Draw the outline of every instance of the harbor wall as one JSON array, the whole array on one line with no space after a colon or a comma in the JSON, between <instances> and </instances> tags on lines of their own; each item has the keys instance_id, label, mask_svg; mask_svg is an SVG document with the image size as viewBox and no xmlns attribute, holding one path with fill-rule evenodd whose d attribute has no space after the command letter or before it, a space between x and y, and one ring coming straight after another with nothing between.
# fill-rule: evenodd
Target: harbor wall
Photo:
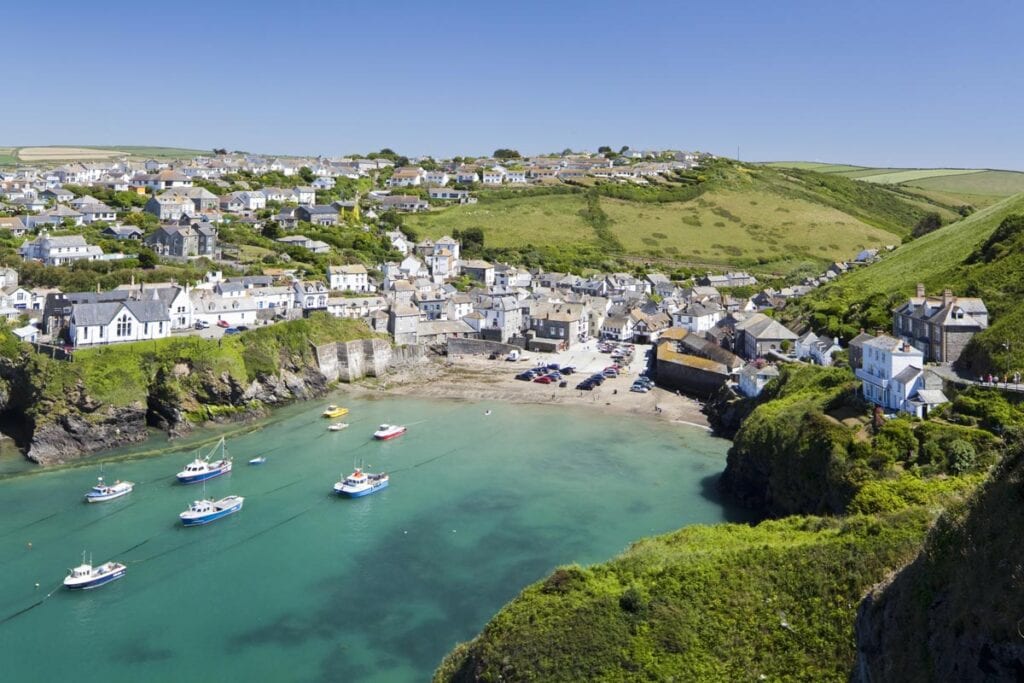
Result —
<instances>
[{"instance_id":1,"label":"harbor wall","mask_svg":"<svg viewBox=\"0 0 1024 683\"><path fill-rule=\"evenodd\" d=\"M501 354L503 357L513 350L522 352L522 347L497 341L479 339L451 338L447 342L447 352L449 356L458 355L488 355L495 352Z\"/></svg>"}]
</instances>

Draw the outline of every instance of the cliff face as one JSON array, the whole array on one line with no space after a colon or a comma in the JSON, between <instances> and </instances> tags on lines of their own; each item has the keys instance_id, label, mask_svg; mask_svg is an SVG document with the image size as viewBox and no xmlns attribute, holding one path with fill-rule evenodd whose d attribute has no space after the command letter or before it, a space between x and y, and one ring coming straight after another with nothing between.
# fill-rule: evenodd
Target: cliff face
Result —
<instances>
[{"instance_id":1,"label":"cliff face","mask_svg":"<svg viewBox=\"0 0 1024 683\"><path fill-rule=\"evenodd\" d=\"M44 465L63 462L98 451L146 440L152 427L166 431L171 438L188 431L196 423L246 419L264 415L269 406L322 396L334 381L347 381L386 372L393 359L390 345L359 322L314 316L308 319L281 324L218 341L187 337L105 347L76 352L73 362L53 360L23 348L0 358L0 429L13 437L30 459Z\"/></svg>"},{"instance_id":2,"label":"cliff face","mask_svg":"<svg viewBox=\"0 0 1024 683\"><path fill-rule=\"evenodd\" d=\"M733 402L718 401L726 406L722 416L745 414L728 454L727 465L720 481L721 489L743 504L764 510L771 515L841 513L854 492L845 476L846 449L851 439L851 431L824 413L828 407L842 404L855 396L848 371L810 366L789 366L782 369L780 377L769 384L756 401Z\"/></svg>"},{"instance_id":3,"label":"cliff face","mask_svg":"<svg viewBox=\"0 0 1024 683\"><path fill-rule=\"evenodd\" d=\"M758 405L758 400L741 396L734 392L730 386L726 384L704 404L703 412L707 415L709 423L716 435L726 438L733 438L743 422Z\"/></svg>"},{"instance_id":4,"label":"cliff face","mask_svg":"<svg viewBox=\"0 0 1024 683\"><path fill-rule=\"evenodd\" d=\"M1018 444L992 477L968 503L948 509L932 529L918 557L888 581L879 585L861 603L856 624L857 663L852 680L870 683L917 681L1024 681L1024 545L1019 541L1024 525L1024 444Z\"/></svg>"},{"instance_id":5,"label":"cliff face","mask_svg":"<svg viewBox=\"0 0 1024 683\"><path fill-rule=\"evenodd\" d=\"M178 379L198 379L201 391L166 391L165 378L157 376L145 400L122 406L97 401L80 385L58 406L52 406L57 412L54 420L36 421L26 455L30 459L42 465L57 464L92 453L145 440L153 427L164 430L172 437L188 432L194 423L207 421L222 422L263 416L269 406L321 396L329 389L327 379L317 368L292 366L281 369L279 375L261 375L247 383L226 373L213 377L192 378L192 369L181 370L180 363Z\"/></svg>"}]
</instances>

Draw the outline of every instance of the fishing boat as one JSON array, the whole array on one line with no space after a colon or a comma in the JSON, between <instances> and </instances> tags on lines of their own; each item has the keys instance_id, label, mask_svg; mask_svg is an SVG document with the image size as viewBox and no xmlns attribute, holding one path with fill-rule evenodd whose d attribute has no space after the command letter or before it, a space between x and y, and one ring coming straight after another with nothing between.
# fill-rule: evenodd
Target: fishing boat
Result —
<instances>
[{"instance_id":1,"label":"fishing boat","mask_svg":"<svg viewBox=\"0 0 1024 683\"><path fill-rule=\"evenodd\" d=\"M380 424L378 430L374 432L373 437L378 440L387 440L395 438L405 433L407 428L405 426L385 424Z\"/></svg>"},{"instance_id":2,"label":"fishing boat","mask_svg":"<svg viewBox=\"0 0 1024 683\"><path fill-rule=\"evenodd\" d=\"M260 465L266 463L267 459L263 456L260 456L252 458L248 461L248 465Z\"/></svg>"},{"instance_id":3,"label":"fishing boat","mask_svg":"<svg viewBox=\"0 0 1024 683\"><path fill-rule=\"evenodd\" d=\"M339 422L337 423L333 423L328 426L328 430L334 432L341 431L347 428L350 425L347 423Z\"/></svg>"},{"instance_id":4,"label":"fishing boat","mask_svg":"<svg viewBox=\"0 0 1024 683\"><path fill-rule=\"evenodd\" d=\"M226 450L225 441L223 437L204 458L197 458L190 463L180 472L176 476L179 482L186 484L202 482L229 472L232 468L232 461L226 457ZM212 463L209 459L215 452L220 449L220 458Z\"/></svg>"},{"instance_id":5,"label":"fishing boat","mask_svg":"<svg viewBox=\"0 0 1024 683\"><path fill-rule=\"evenodd\" d=\"M389 483L389 476L385 473L364 473L361 468L357 467L354 472L341 480L334 485L334 492L344 497L362 497L379 491L387 487Z\"/></svg>"},{"instance_id":6,"label":"fishing boat","mask_svg":"<svg viewBox=\"0 0 1024 683\"><path fill-rule=\"evenodd\" d=\"M85 495L85 501L91 503L102 502L112 500L128 494L133 490L134 482L123 482L118 480L112 485L105 484L102 476L99 476L96 484Z\"/></svg>"},{"instance_id":7,"label":"fishing boat","mask_svg":"<svg viewBox=\"0 0 1024 683\"><path fill-rule=\"evenodd\" d=\"M116 562L108 562L95 567L85 559L85 553L83 551L82 564L69 570L68 576L63 580L63 585L70 590L89 590L106 584L121 578L126 575L126 565Z\"/></svg>"},{"instance_id":8,"label":"fishing boat","mask_svg":"<svg viewBox=\"0 0 1024 683\"><path fill-rule=\"evenodd\" d=\"M323 417L328 418L334 418L341 417L349 413L349 409L332 404L326 408L322 414Z\"/></svg>"},{"instance_id":9,"label":"fishing boat","mask_svg":"<svg viewBox=\"0 0 1024 683\"><path fill-rule=\"evenodd\" d=\"M199 500L195 501L183 512L179 516L184 526L195 526L207 524L232 514L241 510L244 502L244 496L231 495L216 501L208 499Z\"/></svg>"}]
</instances>

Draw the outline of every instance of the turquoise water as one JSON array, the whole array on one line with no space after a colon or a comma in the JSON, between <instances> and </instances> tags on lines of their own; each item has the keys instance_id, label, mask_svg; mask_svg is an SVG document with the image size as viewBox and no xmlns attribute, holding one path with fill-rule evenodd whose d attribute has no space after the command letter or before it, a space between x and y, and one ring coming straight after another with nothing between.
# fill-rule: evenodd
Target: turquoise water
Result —
<instances>
[{"instance_id":1,"label":"turquoise water","mask_svg":"<svg viewBox=\"0 0 1024 683\"><path fill-rule=\"evenodd\" d=\"M136 481L135 492L116 501L88 506L80 500L99 472L96 464L0 479L0 621L2 680L151 681L167 680L424 681L453 644L472 637L504 603L559 564L600 562L623 550L634 539L692 524L743 518L714 498L712 481L723 468L727 443L696 429L601 415L585 409L391 399L342 401L351 409L346 432L327 433L321 403L285 407L262 429L228 439L235 470L207 484L209 496L245 495L243 512L205 527L182 529L176 517L203 488L175 484L173 475L192 457L188 450L106 463L105 477ZM99 562L114 559L129 564L126 578L85 594L54 590L85 549ZM331 496L330 489L359 457L370 471L389 470L392 485L378 494L352 501ZM408 434L380 444L369 438L379 422L407 423ZM266 453L268 464L250 468L247 458Z\"/></svg>"}]
</instances>

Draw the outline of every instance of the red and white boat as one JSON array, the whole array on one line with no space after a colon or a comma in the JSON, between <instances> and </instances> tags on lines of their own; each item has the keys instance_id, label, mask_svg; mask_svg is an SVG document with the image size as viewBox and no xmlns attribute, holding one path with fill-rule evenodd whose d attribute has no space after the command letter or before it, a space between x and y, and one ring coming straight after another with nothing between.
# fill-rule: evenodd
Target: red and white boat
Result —
<instances>
[{"instance_id":1,"label":"red and white boat","mask_svg":"<svg viewBox=\"0 0 1024 683\"><path fill-rule=\"evenodd\" d=\"M374 432L373 437L378 440L389 440L398 437L406 432L406 427L404 426L385 424L381 424L376 432Z\"/></svg>"}]
</instances>

